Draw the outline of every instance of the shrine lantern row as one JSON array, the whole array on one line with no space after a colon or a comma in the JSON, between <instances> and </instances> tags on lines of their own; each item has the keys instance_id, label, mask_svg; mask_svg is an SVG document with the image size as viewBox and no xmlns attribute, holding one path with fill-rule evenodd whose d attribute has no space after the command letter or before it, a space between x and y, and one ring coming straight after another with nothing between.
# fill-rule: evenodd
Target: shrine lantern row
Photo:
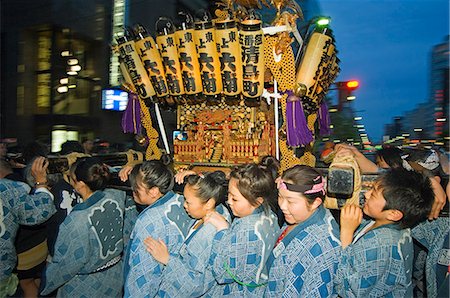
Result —
<instances>
[{"instance_id":1,"label":"shrine lantern row","mask_svg":"<svg viewBox=\"0 0 450 298\"><path fill-rule=\"evenodd\" d=\"M133 90L147 107L157 104L155 109L177 109L177 127L183 138L174 140L174 161L185 163L221 163L229 165L256 161L264 155L273 155L280 158L283 169L296 164L306 164L314 166L315 159L312 153L312 146L317 133L329 134L329 118L324 98L339 72L339 63L331 30L327 27L318 27L306 37L306 42L298 38L298 52L295 59L291 35L298 36L295 19L289 18L284 12L279 14L272 27L263 27L259 16L252 10L238 16L225 10L220 17L213 19L206 11L195 18L186 13L180 13L176 22L164 17L159 18L155 25L155 39L141 24L129 28L118 39L116 49L120 57L124 85ZM217 120L211 122L209 116Z\"/></svg>"},{"instance_id":2,"label":"shrine lantern row","mask_svg":"<svg viewBox=\"0 0 450 298\"><path fill-rule=\"evenodd\" d=\"M262 22L253 14L246 19L238 22L234 19L220 20L212 20L209 14L205 12L200 18L195 20L188 14L180 13L181 20L176 27L171 19L161 17L156 23L156 41L142 25L137 25L125 31L124 35L117 39L122 69L126 82L134 86L141 99L158 103L164 108L173 107L177 104L196 104L204 102L210 105L217 104L224 98L228 104L237 104L243 98L247 106L258 106L264 87L264 58Z\"/></svg>"}]
</instances>

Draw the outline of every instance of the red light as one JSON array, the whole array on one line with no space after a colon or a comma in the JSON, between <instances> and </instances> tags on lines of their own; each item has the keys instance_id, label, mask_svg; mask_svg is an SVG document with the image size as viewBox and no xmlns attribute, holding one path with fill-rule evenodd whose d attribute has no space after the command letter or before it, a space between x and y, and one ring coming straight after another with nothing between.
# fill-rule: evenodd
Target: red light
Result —
<instances>
[{"instance_id":1,"label":"red light","mask_svg":"<svg viewBox=\"0 0 450 298\"><path fill-rule=\"evenodd\" d=\"M351 89L355 89L358 88L359 84L359 82L355 80L351 80L353 81L348 81L346 84L347 88Z\"/></svg>"}]
</instances>

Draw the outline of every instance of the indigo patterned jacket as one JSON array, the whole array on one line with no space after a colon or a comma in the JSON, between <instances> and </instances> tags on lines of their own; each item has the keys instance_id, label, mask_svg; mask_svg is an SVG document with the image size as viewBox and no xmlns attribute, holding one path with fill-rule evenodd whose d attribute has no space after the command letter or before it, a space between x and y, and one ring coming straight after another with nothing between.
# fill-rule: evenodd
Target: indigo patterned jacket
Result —
<instances>
[{"instance_id":1,"label":"indigo patterned jacket","mask_svg":"<svg viewBox=\"0 0 450 298\"><path fill-rule=\"evenodd\" d=\"M339 296L344 297L412 297L412 273L413 247L410 229L401 229L398 225L394 224L385 225L369 230L366 234L360 232L374 222L364 220L356 232L353 242L349 246L342 250L342 256L336 276L335 285Z\"/></svg>"},{"instance_id":2,"label":"indigo patterned jacket","mask_svg":"<svg viewBox=\"0 0 450 298\"><path fill-rule=\"evenodd\" d=\"M279 234L279 228L277 218L271 210L268 215L260 205L252 214L242 218L235 218L233 222L229 228L218 232L214 238L210 262L212 268L212 272L216 282L211 290L207 295L209 297L219 297L223 296L238 297L261 297L268 277L267 273L266 262Z\"/></svg>"},{"instance_id":3,"label":"indigo patterned jacket","mask_svg":"<svg viewBox=\"0 0 450 298\"><path fill-rule=\"evenodd\" d=\"M430 297L449 297L449 288L448 269L450 265L450 248L449 244L450 228L450 219L447 217L440 217L435 220L422 222L412 229L411 233L413 238L417 241L427 250L427 254L425 264L425 269L427 296Z\"/></svg>"},{"instance_id":4,"label":"indigo patterned jacket","mask_svg":"<svg viewBox=\"0 0 450 298\"><path fill-rule=\"evenodd\" d=\"M0 179L0 282L10 277L16 265L17 257L14 244L17 231L20 224L25 225L34 225L42 223L51 217L56 211L53 202L53 196L46 188L38 188L33 195L29 195L30 188L27 184L6 179Z\"/></svg>"},{"instance_id":5,"label":"indigo patterned jacket","mask_svg":"<svg viewBox=\"0 0 450 298\"><path fill-rule=\"evenodd\" d=\"M215 282L211 269L208 264L211 253L213 239L217 231L213 225L209 224L203 224L191 233L183 244L178 254L171 254L168 263L165 267L161 286L159 292L159 297L200 297L209 291ZM222 215L228 222L232 222L229 212L223 205L216 206L216 211Z\"/></svg>"},{"instance_id":6,"label":"indigo patterned jacket","mask_svg":"<svg viewBox=\"0 0 450 298\"><path fill-rule=\"evenodd\" d=\"M43 289L41 294L46 295L57 289L57 297L122 297L123 263L121 259L130 229L137 217L137 212L133 200L121 190L107 189L103 191L96 191L85 201L76 205L61 225L55 244L54 256L48 264L43 279Z\"/></svg>"},{"instance_id":7,"label":"indigo patterned jacket","mask_svg":"<svg viewBox=\"0 0 450 298\"><path fill-rule=\"evenodd\" d=\"M268 260L267 265L269 272L269 279L265 294L266 297L336 297L337 295L334 290L334 278L340 258L340 254L341 250L339 228L335 220L329 211L321 205L307 220L299 224L289 232L277 246L273 250Z\"/></svg>"},{"instance_id":8,"label":"indigo patterned jacket","mask_svg":"<svg viewBox=\"0 0 450 298\"><path fill-rule=\"evenodd\" d=\"M158 290L161 283L164 266L155 260L147 251L143 241L150 236L155 239L160 239L164 241L167 246L170 253L178 253L194 221L188 215L183 207L184 200L182 196L170 191L144 210L139 216L132 232L129 246L128 246L124 269L125 277L124 297L154 297L158 294Z\"/></svg>"}]
</instances>

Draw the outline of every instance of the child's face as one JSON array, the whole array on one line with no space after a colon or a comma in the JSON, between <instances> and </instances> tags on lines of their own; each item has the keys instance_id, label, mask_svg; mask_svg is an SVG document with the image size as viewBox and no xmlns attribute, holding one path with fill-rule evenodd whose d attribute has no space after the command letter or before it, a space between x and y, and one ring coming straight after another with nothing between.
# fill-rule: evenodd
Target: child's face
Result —
<instances>
[{"instance_id":1,"label":"child's face","mask_svg":"<svg viewBox=\"0 0 450 298\"><path fill-rule=\"evenodd\" d=\"M279 189L278 204L284 215L285 219L288 224L294 224L298 223L303 222L309 218L315 210L309 204L305 197L301 193L290 191L286 189Z\"/></svg>"},{"instance_id":2,"label":"child's face","mask_svg":"<svg viewBox=\"0 0 450 298\"><path fill-rule=\"evenodd\" d=\"M383 210L386 204L386 200L384 198L382 194L382 190L380 186L380 182L376 181L371 189L365 193L365 202L363 212L374 219L379 219L383 218L384 213L388 210Z\"/></svg>"},{"instance_id":3,"label":"child's face","mask_svg":"<svg viewBox=\"0 0 450 298\"><path fill-rule=\"evenodd\" d=\"M233 213L237 217L244 217L249 215L253 213L256 208L250 204L248 200L241 194L237 187L238 180L232 177L229 182L228 193L228 203Z\"/></svg>"},{"instance_id":4,"label":"child's face","mask_svg":"<svg viewBox=\"0 0 450 298\"><path fill-rule=\"evenodd\" d=\"M191 185L187 184L186 185L183 194L185 199L184 203L184 207L187 213L193 218L198 219L202 219L206 215L208 211L212 210L208 210L206 205L197 195L197 190L192 187Z\"/></svg>"}]
</instances>

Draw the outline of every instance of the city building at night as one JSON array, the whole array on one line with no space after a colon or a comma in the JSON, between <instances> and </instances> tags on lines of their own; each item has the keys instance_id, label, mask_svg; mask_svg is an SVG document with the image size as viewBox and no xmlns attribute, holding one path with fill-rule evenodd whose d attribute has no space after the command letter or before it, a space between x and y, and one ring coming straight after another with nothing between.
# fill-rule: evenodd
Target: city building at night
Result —
<instances>
[{"instance_id":1,"label":"city building at night","mask_svg":"<svg viewBox=\"0 0 450 298\"><path fill-rule=\"evenodd\" d=\"M446 36L444 42L433 47L431 58L430 97L430 101L434 107L433 123L434 127L426 127L432 131L433 131L436 139L440 139L449 135L449 118L448 111L449 101L448 103L449 95L449 55L450 57L449 40L450 36Z\"/></svg>"},{"instance_id":2,"label":"city building at night","mask_svg":"<svg viewBox=\"0 0 450 298\"><path fill-rule=\"evenodd\" d=\"M16 138L21 145L37 140L52 145L52 150L59 151L59 145L66 140L78 140L100 136L106 138L115 136L120 129L120 113L101 110L101 91L108 83L109 46L111 1L97 0L93 1L40 1L39 3L30 1L2 1L2 26L1 111L0 132L1 138L9 137Z\"/></svg>"},{"instance_id":3,"label":"city building at night","mask_svg":"<svg viewBox=\"0 0 450 298\"><path fill-rule=\"evenodd\" d=\"M396 138L400 140L408 139L415 142L434 143L438 145L443 145L446 141L448 144L449 130L448 117L449 81L449 36L447 36L442 43L434 46L431 51L430 66L429 97L424 103L420 104L413 109L405 113L401 116L394 118L392 123L385 125L385 133L384 141L391 140Z\"/></svg>"}]
</instances>

